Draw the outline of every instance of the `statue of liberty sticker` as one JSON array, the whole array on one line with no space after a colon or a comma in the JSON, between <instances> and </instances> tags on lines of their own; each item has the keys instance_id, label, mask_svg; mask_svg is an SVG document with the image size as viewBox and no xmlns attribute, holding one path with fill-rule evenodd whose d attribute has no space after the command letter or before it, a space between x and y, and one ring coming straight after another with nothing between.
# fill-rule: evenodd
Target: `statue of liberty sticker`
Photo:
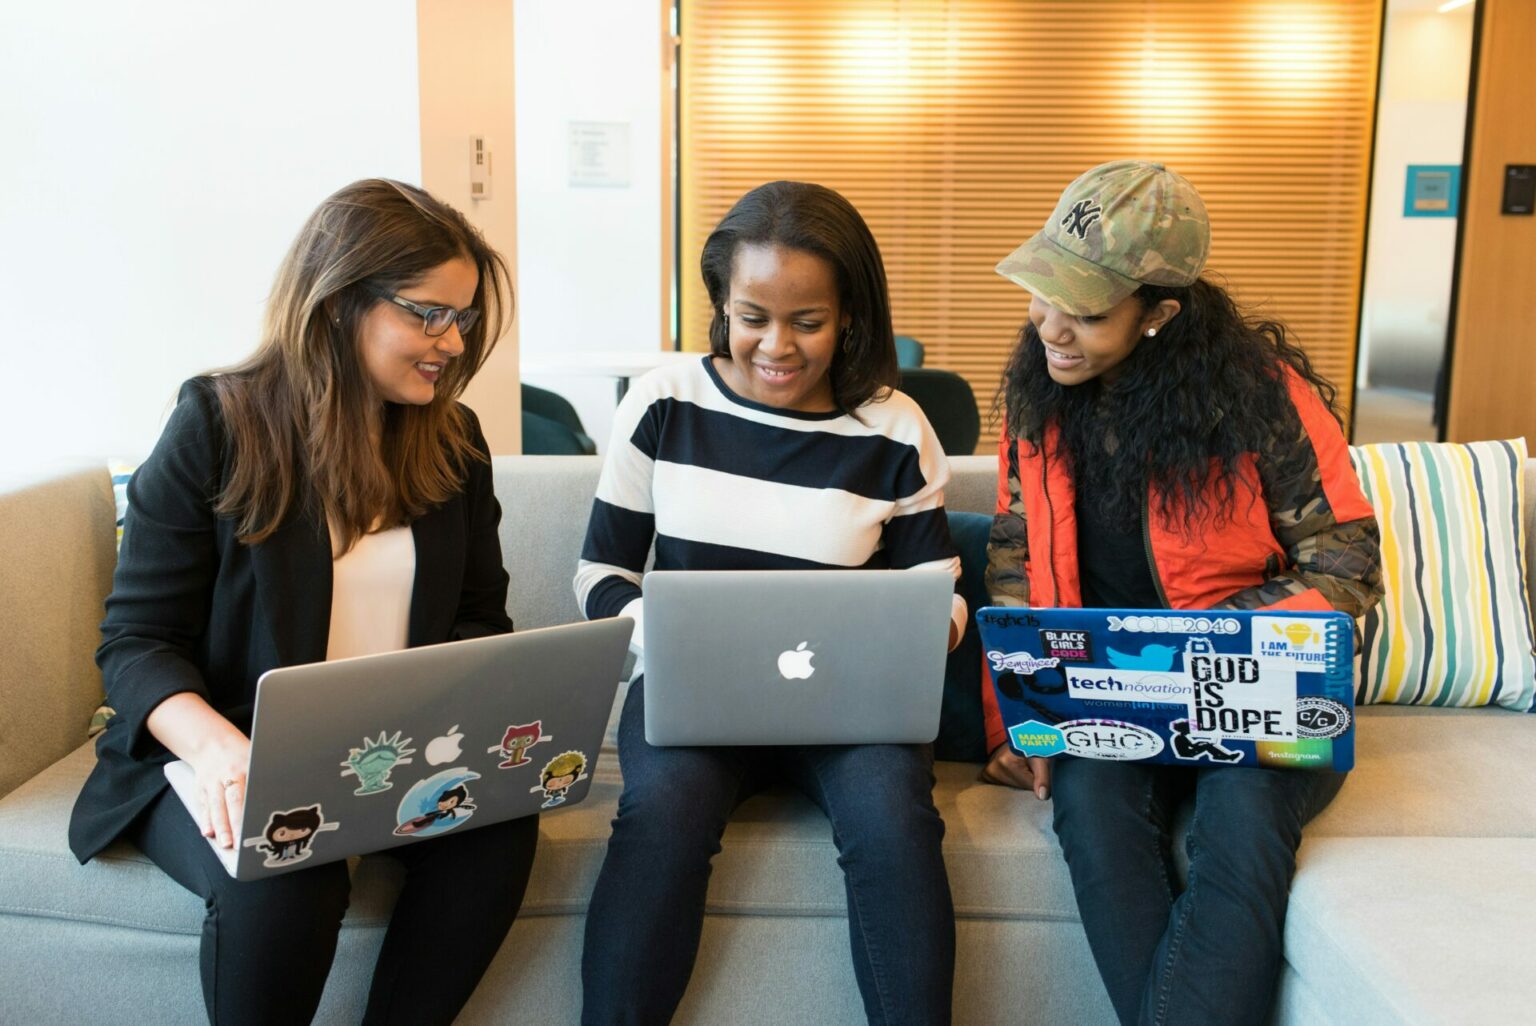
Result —
<instances>
[{"instance_id":1,"label":"statue of liberty sticker","mask_svg":"<svg viewBox=\"0 0 1536 1026\"><path fill-rule=\"evenodd\" d=\"M413 740L409 738L402 739L400 730L389 736L382 730L377 738L371 739L365 735L361 747L350 748L348 758L340 764L343 768L341 776L353 775L360 782L353 794L359 796L375 794L390 790L394 786L389 777L391 771L397 766L411 763L415 749L408 747Z\"/></svg>"}]
</instances>

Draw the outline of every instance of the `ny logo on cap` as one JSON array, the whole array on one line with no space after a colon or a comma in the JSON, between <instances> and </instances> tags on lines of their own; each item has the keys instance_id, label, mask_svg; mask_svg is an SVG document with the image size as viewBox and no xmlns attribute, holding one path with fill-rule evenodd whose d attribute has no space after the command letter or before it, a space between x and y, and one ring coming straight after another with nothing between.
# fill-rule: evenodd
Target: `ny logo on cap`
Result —
<instances>
[{"instance_id":1,"label":"ny logo on cap","mask_svg":"<svg viewBox=\"0 0 1536 1026\"><path fill-rule=\"evenodd\" d=\"M1089 228L1100 219L1102 208L1092 199L1084 199L1076 202L1060 222L1068 234L1074 235L1081 240L1085 240Z\"/></svg>"}]
</instances>

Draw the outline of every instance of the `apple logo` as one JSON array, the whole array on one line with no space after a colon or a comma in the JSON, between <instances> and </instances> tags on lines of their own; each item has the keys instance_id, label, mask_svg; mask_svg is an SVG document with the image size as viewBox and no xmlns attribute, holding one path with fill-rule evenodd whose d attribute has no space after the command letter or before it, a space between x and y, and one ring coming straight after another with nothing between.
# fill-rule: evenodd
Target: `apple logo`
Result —
<instances>
[{"instance_id":1,"label":"apple logo","mask_svg":"<svg viewBox=\"0 0 1536 1026\"><path fill-rule=\"evenodd\" d=\"M429 742L425 750L425 758L429 765L441 765L457 760L461 753L460 742L465 735L458 731L458 725L453 725L445 735L436 738Z\"/></svg>"},{"instance_id":2,"label":"apple logo","mask_svg":"<svg viewBox=\"0 0 1536 1026\"><path fill-rule=\"evenodd\" d=\"M805 679L811 677L815 671L810 662L815 652L807 650L807 642L802 641L795 649L782 652L779 656L777 665L780 673L786 679Z\"/></svg>"}]
</instances>

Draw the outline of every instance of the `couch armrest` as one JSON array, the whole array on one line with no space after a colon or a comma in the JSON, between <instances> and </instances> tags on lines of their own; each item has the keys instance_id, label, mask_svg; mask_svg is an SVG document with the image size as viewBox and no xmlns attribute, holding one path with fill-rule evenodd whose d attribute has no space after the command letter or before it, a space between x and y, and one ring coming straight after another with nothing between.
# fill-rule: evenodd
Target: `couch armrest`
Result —
<instances>
[{"instance_id":1,"label":"couch armrest","mask_svg":"<svg viewBox=\"0 0 1536 1026\"><path fill-rule=\"evenodd\" d=\"M115 507L110 476L105 465L0 490L0 633L0 797L84 742L90 715L102 698L101 676L92 659L115 564Z\"/></svg>"}]
</instances>

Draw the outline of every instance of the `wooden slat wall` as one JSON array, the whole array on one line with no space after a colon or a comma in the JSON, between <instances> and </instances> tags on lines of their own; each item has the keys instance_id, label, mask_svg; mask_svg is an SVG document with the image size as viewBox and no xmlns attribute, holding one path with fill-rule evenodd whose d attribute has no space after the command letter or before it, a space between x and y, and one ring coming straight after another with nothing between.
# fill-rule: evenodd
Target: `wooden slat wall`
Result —
<instances>
[{"instance_id":1,"label":"wooden slat wall","mask_svg":"<svg viewBox=\"0 0 1536 1026\"><path fill-rule=\"evenodd\" d=\"M1212 268L1249 304L1288 323L1347 404L1352 389L1381 0L681 0L681 332L684 349L704 349L709 310L696 262L705 237L734 200L756 184L780 178L811 180L839 190L861 210L879 240L890 278L896 330L924 341L928 365L958 370L971 381L986 416L1027 305L1026 293L993 273L996 262L1041 226L1065 184L1099 162L1131 156L1164 162L1193 181L1205 197L1213 222Z\"/></svg>"}]
</instances>

